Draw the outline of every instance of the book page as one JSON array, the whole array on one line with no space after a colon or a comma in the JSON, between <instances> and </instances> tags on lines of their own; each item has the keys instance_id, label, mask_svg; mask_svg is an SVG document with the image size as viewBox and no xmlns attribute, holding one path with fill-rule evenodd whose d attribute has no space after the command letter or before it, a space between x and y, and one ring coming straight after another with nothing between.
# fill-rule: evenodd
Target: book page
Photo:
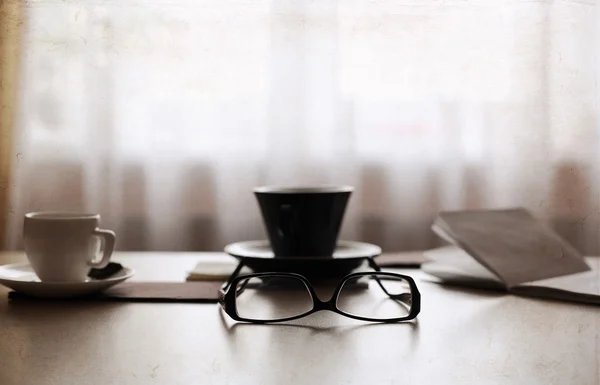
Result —
<instances>
[{"instance_id":1,"label":"book page","mask_svg":"<svg viewBox=\"0 0 600 385\"><path fill-rule=\"evenodd\" d=\"M592 269L591 271L567 275L565 276L524 283L513 287L510 291L515 294L542 298L562 300L566 301L600 305L600 257L588 257L587 260Z\"/></svg>"},{"instance_id":2,"label":"book page","mask_svg":"<svg viewBox=\"0 0 600 385\"><path fill-rule=\"evenodd\" d=\"M463 250L455 246L447 246L429 250L424 252L425 257L430 261L423 264L420 268L425 272L440 279L443 283L447 283L465 286L506 290L506 286L492 273L479 263Z\"/></svg>"},{"instance_id":3,"label":"book page","mask_svg":"<svg viewBox=\"0 0 600 385\"><path fill-rule=\"evenodd\" d=\"M587 271L589 272L580 273L559 277L542 280L518 285L518 287L539 287L559 289L576 293L580 293L600 296L600 271Z\"/></svg>"},{"instance_id":4,"label":"book page","mask_svg":"<svg viewBox=\"0 0 600 385\"><path fill-rule=\"evenodd\" d=\"M434 231L439 234L441 228L443 237L457 245L490 270L509 287L528 282L589 271L590 269L578 251L565 241L554 231L537 220L525 209L517 209L441 212L435 222Z\"/></svg>"}]
</instances>

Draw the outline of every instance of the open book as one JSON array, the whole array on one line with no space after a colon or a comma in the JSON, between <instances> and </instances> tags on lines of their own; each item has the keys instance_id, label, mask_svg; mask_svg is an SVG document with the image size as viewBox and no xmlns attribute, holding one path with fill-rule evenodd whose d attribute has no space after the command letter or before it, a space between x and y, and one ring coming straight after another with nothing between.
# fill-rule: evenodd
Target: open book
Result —
<instances>
[{"instance_id":1,"label":"open book","mask_svg":"<svg viewBox=\"0 0 600 385\"><path fill-rule=\"evenodd\" d=\"M424 252L429 261L422 265L423 271L436 277L444 283L506 291L514 294L583 303L600 304L600 270L592 268L573 246L569 244L551 229L538 221L524 208L500 210L464 211L441 212L432 227L433 231L451 245Z\"/></svg>"}]
</instances>

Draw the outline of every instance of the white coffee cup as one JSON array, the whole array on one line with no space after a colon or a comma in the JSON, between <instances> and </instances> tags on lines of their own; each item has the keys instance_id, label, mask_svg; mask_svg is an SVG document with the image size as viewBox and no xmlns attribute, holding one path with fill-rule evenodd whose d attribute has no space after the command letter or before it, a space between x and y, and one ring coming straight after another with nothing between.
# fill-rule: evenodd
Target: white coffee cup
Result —
<instances>
[{"instance_id":1,"label":"white coffee cup","mask_svg":"<svg viewBox=\"0 0 600 385\"><path fill-rule=\"evenodd\" d=\"M96 214L61 212L33 212L25 214L23 232L23 240L26 255L34 271L41 281L48 282L81 282L87 280L90 268L104 268L109 262L115 246L116 237L114 231L99 229L100 215ZM98 262L97 256L101 244L103 244L103 254Z\"/></svg>"}]
</instances>

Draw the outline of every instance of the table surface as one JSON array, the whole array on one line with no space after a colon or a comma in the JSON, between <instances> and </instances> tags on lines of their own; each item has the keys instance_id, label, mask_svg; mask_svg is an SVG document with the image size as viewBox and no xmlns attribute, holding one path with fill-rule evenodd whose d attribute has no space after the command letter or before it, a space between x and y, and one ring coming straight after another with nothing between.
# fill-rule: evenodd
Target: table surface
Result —
<instances>
[{"instance_id":1,"label":"table surface","mask_svg":"<svg viewBox=\"0 0 600 385\"><path fill-rule=\"evenodd\" d=\"M580 384L600 385L600 307L519 297L506 294L446 287L432 282L419 269L399 270L414 277L422 294L422 311L416 323L396 324L373 324L356 321L328 312L320 312L291 324L261 325L234 323L220 311L217 304L199 304L7 302L7 288L0 287L0 385L54 384L349 384ZM135 280L184 280L187 272L201 259L223 257L221 253L122 253L115 253L114 259L136 270ZM22 253L0 253L0 265L25 260ZM600 268L600 259L592 262Z\"/></svg>"}]
</instances>

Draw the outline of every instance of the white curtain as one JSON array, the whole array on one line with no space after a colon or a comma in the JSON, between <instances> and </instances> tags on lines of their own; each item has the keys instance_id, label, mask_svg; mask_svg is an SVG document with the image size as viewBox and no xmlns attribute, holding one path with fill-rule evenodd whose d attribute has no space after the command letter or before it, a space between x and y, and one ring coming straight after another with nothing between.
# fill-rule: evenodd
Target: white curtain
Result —
<instances>
[{"instance_id":1,"label":"white curtain","mask_svg":"<svg viewBox=\"0 0 600 385\"><path fill-rule=\"evenodd\" d=\"M595 0L130 0L79 1L31 0L26 2L23 51L8 239L10 248L20 248L23 213L36 210L87 210L101 213L103 226L117 231L119 249L188 250L218 250L231 241L266 238L251 187L266 184L350 184L356 187L346 215L341 238L378 242L386 251L426 248L437 243L428 226L439 210L525 206L542 219L549 221L582 252L600 252L598 238L600 224L600 180L598 112L598 8Z\"/></svg>"}]
</instances>

